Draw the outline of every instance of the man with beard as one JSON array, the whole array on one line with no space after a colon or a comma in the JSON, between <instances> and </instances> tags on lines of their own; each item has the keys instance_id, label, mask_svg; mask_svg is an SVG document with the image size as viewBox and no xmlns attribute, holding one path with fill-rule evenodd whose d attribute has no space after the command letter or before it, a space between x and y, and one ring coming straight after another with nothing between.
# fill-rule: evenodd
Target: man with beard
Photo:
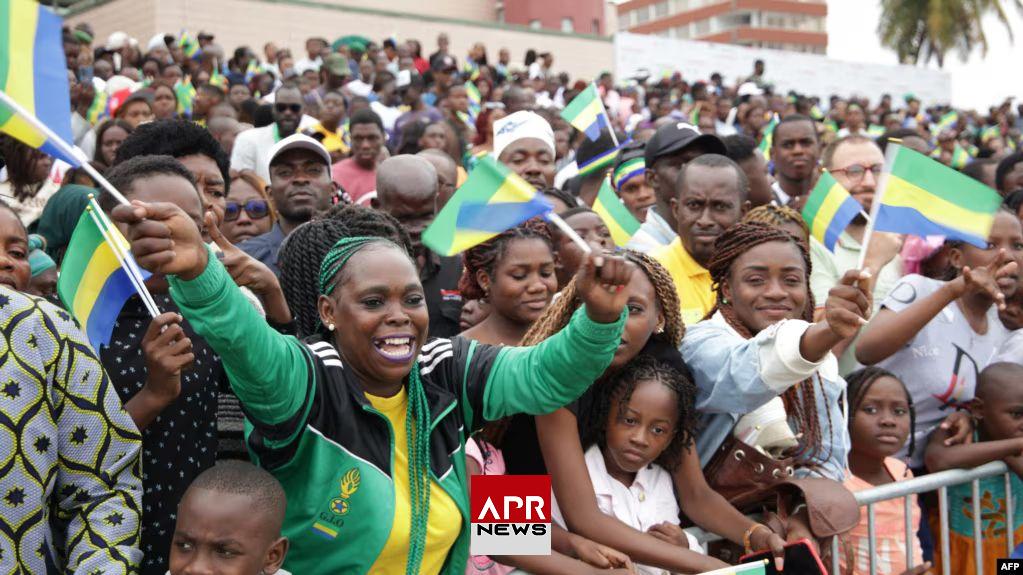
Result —
<instances>
[{"instance_id":1,"label":"man with beard","mask_svg":"<svg viewBox=\"0 0 1023 575\"><path fill-rule=\"evenodd\" d=\"M774 130L771 151L771 158L774 162L776 182L773 187L776 204L786 205L797 198L808 196L816 181L818 174L817 167L820 155L819 144L814 120L806 116L795 114L782 118Z\"/></svg>"},{"instance_id":2,"label":"man with beard","mask_svg":"<svg viewBox=\"0 0 1023 575\"><path fill-rule=\"evenodd\" d=\"M276 144L296 133L303 115L303 98L300 90L295 84L285 84L276 91L272 113L274 122L269 125L244 131L237 136L231 156L231 168L237 172L247 169L256 171L265 182L271 179L268 169L272 152Z\"/></svg>"},{"instance_id":3,"label":"man with beard","mask_svg":"<svg viewBox=\"0 0 1023 575\"><path fill-rule=\"evenodd\" d=\"M303 134L294 134L278 142L271 150L265 171L269 174L270 193L279 218L268 233L249 239L238 246L247 254L258 260L278 274L277 257L280 246L284 240L297 226L310 220L317 214L329 209L336 194L336 187L330 176L330 155L324 146L315 140Z\"/></svg>"},{"instance_id":4,"label":"man with beard","mask_svg":"<svg viewBox=\"0 0 1023 575\"><path fill-rule=\"evenodd\" d=\"M461 256L443 257L432 252L422 244L421 237L424 230L433 222L438 212L438 176L433 164L424 157L406 154L392 157L381 163L377 170L376 186L379 208L399 221L411 237L415 260L420 273L427 307L430 313L429 334L439 337L449 337L459 334L462 300L458 288L458 282L462 272Z\"/></svg>"}]
</instances>

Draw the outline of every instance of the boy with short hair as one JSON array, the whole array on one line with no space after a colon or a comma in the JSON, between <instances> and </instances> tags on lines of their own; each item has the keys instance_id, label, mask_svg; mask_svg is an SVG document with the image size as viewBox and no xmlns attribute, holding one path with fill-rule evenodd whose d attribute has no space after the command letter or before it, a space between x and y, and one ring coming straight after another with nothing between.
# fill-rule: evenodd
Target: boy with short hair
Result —
<instances>
[{"instance_id":1,"label":"boy with short hair","mask_svg":"<svg viewBox=\"0 0 1023 575\"><path fill-rule=\"evenodd\" d=\"M247 462L231 460L222 462L200 474L188 488L178 508L178 516L171 547L169 575L184 575L188 573L214 571L218 573L244 575L288 575L281 567L289 546L288 539L280 534L287 504L285 494L278 481L268 472Z\"/></svg>"}]
</instances>

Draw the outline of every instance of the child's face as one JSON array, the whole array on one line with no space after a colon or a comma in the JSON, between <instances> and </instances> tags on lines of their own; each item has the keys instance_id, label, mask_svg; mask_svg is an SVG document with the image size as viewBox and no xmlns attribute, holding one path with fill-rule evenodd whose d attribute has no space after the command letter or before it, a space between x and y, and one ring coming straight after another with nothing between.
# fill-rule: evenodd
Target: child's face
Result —
<instances>
[{"instance_id":1,"label":"child's face","mask_svg":"<svg viewBox=\"0 0 1023 575\"><path fill-rule=\"evenodd\" d=\"M645 380L637 384L627 405L622 404L620 395L612 400L606 424L605 446L603 453L606 466L611 476L627 485L631 485L636 473L659 457L672 441L678 418L678 399L675 392L657 380Z\"/></svg>"},{"instance_id":2,"label":"child's face","mask_svg":"<svg viewBox=\"0 0 1023 575\"><path fill-rule=\"evenodd\" d=\"M180 504L176 527L172 542L169 565L171 575L257 575L262 572L275 573L283 561L287 546L286 540L272 530L266 513L254 512L253 498L240 494L219 492L203 489L190 489Z\"/></svg>"},{"instance_id":3,"label":"child's face","mask_svg":"<svg viewBox=\"0 0 1023 575\"><path fill-rule=\"evenodd\" d=\"M979 426L988 440L999 440L1023 437L1023 387L1012 381L987 382L987 387L996 389L995 393L990 393L971 410L974 415L980 419Z\"/></svg>"},{"instance_id":4,"label":"child's face","mask_svg":"<svg viewBox=\"0 0 1023 575\"><path fill-rule=\"evenodd\" d=\"M852 422L850 433L854 450L884 458L895 454L906 444L910 431L910 415L906 392L902 384L896 379L885 376L876 380L866 392L856 412L851 414Z\"/></svg>"}]
</instances>

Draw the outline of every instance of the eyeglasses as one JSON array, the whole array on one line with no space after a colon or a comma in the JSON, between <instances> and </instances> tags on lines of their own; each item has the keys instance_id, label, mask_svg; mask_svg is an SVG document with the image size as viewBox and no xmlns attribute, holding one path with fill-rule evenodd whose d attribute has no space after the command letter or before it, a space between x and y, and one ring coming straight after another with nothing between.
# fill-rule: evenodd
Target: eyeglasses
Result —
<instances>
[{"instance_id":1,"label":"eyeglasses","mask_svg":"<svg viewBox=\"0 0 1023 575\"><path fill-rule=\"evenodd\" d=\"M277 113L282 114L290 110L294 114L300 114L302 110L302 104L297 103L291 104L278 103L274 105Z\"/></svg>"},{"instance_id":2,"label":"eyeglasses","mask_svg":"<svg viewBox=\"0 0 1023 575\"><path fill-rule=\"evenodd\" d=\"M224 221L234 221L238 219L242 210L253 220L261 219L265 217L269 214L269 203L265 200L249 200L243 204L233 201L228 201L225 206Z\"/></svg>"},{"instance_id":3,"label":"eyeglasses","mask_svg":"<svg viewBox=\"0 0 1023 575\"><path fill-rule=\"evenodd\" d=\"M879 164L870 165L860 164L853 164L844 168L837 168L829 170L833 173L844 172L852 182L858 182L863 179L867 171L871 173L876 181L879 177L883 168L883 164Z\"/></svg>"}]
</instances>

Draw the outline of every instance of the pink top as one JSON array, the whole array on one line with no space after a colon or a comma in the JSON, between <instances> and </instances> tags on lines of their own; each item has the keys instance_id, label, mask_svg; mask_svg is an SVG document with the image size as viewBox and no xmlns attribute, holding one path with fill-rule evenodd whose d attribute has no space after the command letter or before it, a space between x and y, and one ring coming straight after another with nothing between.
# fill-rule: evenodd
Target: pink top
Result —
<instances>
[{"instance_id":1,"label":"pink top","mask_svg":"<svg viewBox=\"0 0 1023 575\"><path fill-rule=\"evenodd\" d=\"M905 531L904 498L900 498L874 503L875 521L875 557L878 575L899 575L907 569L907 544ZM853 554L853 575L870 574L870 556L868 532L868 516L864 508L860 523L845 535ZM884 461L886 469L894 481L899 481L913 478L912 473L902 461L888 456ZM874 486L848 472L844 483L845 487L853 492L874 488ZM914 537L920 521L919 507L913 503L911 511L912 533ZM923 563L921 548L918 541L913 541L913 565L917 566ZM844 569L846 556L843 552L840 556Z\"/></svg>"},{"instance_id":2,"label":"pink top","mask_svg":"<svg viewBox=\"0 0 1023 575\"><path fill-rule=\"evenodd\" d=\"M501 451L482 440L475 440L471 438L466 442L465 449L467 458L475 461L481 470L483 475L504 475L506 468ZM466 575L506 575L514 571L513 567L500 564L485 556L470 556L466 570Z\"/></svg>"},{"instance_id":3,"label":"pink top","mask_svg":"<svg viewBox=\"0 0 1023 575\"><path fill-rule=\"evenodd\" d=\"M366 170L361 167L351 158L347 158L334 164L331 171L332 180L339 184L349 195L354 202L358 202L361 196L376 189L375 170Z\"/></svg>"}]
</instances>

